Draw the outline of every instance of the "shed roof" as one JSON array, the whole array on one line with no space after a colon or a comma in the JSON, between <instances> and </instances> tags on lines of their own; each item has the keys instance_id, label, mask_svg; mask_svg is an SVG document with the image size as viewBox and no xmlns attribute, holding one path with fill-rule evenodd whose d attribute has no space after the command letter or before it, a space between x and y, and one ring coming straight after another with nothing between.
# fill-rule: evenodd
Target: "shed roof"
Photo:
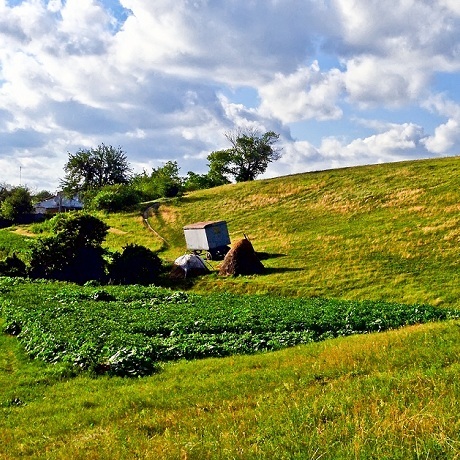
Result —
<instances>
[{"instance_id":1,"label":"shed roof","mask_svg":"<svg viewBox=\"0 0 460 460\"><path fill-rule=\"evenodd\" d=\"M184 230L195 229L203 229L208 227L215 226L223 224L227 224L226 223L225 221L202 221L204 222L200 222L189 224L183 227Z\"/></svg>"}]
</instances>

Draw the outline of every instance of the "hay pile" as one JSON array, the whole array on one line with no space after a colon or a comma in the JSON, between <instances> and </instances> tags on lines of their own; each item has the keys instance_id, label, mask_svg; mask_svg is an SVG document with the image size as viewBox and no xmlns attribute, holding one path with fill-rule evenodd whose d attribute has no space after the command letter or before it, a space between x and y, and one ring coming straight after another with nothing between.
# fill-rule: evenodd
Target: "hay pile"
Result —
<instances>
[{"instance_id":1,"label":"hay pile","mask_svg":"<svg viewBox=\"0 0 460 460\"><path fill-rule=\"evenodd\" d=\"M231 275L235 276L240 275L250 275L263 273L264 267L258 258L254 249L251 243L248 239L244 238L236 243L230 251L226 255L219 271L219 275Z\"/></svg>"}]
</instances>

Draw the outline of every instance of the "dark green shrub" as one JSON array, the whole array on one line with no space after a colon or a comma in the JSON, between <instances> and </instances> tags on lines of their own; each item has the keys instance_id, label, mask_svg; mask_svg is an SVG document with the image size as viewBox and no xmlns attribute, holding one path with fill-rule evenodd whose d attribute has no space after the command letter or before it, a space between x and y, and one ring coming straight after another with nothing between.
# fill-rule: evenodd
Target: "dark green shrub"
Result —
<instances>
[{"instance_id":1,"label":"dark green shrub","mask_svg":"<svg viewBox=\"0 0 460 460\"><path fill-rule=\"evenodd\" d=\"M4 260L0 262L0 276L23 277L27 274L27 268L25 264L22 260L18 258L16 254L12 254L14 255L8 257Z\"/></svg>"},{"instance_id":2,"label":"dark green shrub","mask_svg":"<svg viewBox=\"0 0 460 460\"><path fill-rule=\"evenodd\" d=\"M54 218L53 227L56 235L38 240L31 251L29 274L32 278L40 278L62 280L80 283L84 283L91 280L102 281L105 277L105 265L104 252L101 245L107 233L108 227L104 222L90 215L75 213L71 213Z\"/></svg>"},{"instance_id":3,"label":"dark green shrub","mask_svg":"<svg viewBox=\"0 0 460 460\"><path fill-rule=\"evenodd\" d=\"M143 246L134 244L129 244L123 248L123 253L115 253L113 257L113 261L109 268L109 279L115 284L139 284L144 285L155 284L159 279L162 269L162 264L161 260L156 253Z\"/></svg>"},{"instance_id":4,"label":"dark green shrub","mask_svg":"<svg viewBox=\"0 0 460 460\"><path fill-rule=\"evenodd\" d=\"M63 213L56 217L56 221L53 222L53 229L56 234L59 234L72 245L78 247L92 246L95 247L100 246L106 237L109 226L98 218L88 214L75 212L76 213Z\"/></svg>"},{"instance_id":5,"label":"dark green shrub","mask_svg":"<svg viewBox=\"0 0 460 460\"><path fill-rule=\"evenodd\" d=\"M58 275L69 262L72 257L72 249L67 240L58 235L54 236L38 239L32 248L31 252L29 268L29 274L32 278L55 279L61 279Z\"/></svg>"},{"instance_id":6,"label":"dark green shrub","mask_svg":"<svg viewBox=\"0 0 460 460\"><path fill-rule=\"evenodd\" d=\"M102 248L98 247L82 247L75 250L73 256L60 272L56 273L53 279L63 280L83 284L89 281L94 280L104 281L105 277L105 269L106 263L103 256L104 252Z\"/></svg>"}]
</instances>

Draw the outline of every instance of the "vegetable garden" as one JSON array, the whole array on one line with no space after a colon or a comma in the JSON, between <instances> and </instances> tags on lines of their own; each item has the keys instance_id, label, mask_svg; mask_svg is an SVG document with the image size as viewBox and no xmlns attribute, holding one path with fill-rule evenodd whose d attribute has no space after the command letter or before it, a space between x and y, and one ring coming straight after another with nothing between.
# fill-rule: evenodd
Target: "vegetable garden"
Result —
<instances>
[{"instance_id":1,"label":"vegetable garden","mask_svg":"<svg viewBox=\"0 0 460 460\"><path fill-rule=\"evenodd\" d=\"M17 336L30 356L52 363L63 363L72 369L126 376L139 376L154 373L164 361L226 356L276 350L286 347L340 336L381 331L413 324L458 317L458 312L426 305L407 305L378 301L349 301L339 300L286 298L261 295L238 295L227 293L199 295L150 286L78 286L72 284L4 277L0 279L1 306L0 315L5 318L4 331Z\"/></svg>"}]
</instances>

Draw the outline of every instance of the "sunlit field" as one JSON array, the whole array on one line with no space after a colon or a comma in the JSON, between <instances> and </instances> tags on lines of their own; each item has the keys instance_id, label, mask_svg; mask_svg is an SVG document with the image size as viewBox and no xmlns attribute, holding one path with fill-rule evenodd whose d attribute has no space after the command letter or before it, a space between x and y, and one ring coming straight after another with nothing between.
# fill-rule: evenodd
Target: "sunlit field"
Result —
<instances>
[{"instance_id":1,"label":"sunlit field","mask_svg":"<svg viewBox=\"0 0 460 460\"><path fill-rule=\"evenodd\" d=\"M149 213L149 229L143 220L143 207L129 213L98 215L111 226L104 245L114 251L134 242L158 251L167 269L186 249L182 226L205 220L226 220L233 244L247 234L265 267L264 275L221 278L217 273L219 261L210 261L212 274L176 283L166 279L160 287L75 286L63 283L34 283L2 279L0 288L0 358L0 458L67 459L351 459L456 459L460 457L459 413L460 323L455 316L460 307L459 251L460 235L460 157L324 171L224 186L161 202L157 212ZM29 241L40 236L39 227L22 226L0 231L0 256L16 253L26 259Z\"/></svg>"}]
</instances>

